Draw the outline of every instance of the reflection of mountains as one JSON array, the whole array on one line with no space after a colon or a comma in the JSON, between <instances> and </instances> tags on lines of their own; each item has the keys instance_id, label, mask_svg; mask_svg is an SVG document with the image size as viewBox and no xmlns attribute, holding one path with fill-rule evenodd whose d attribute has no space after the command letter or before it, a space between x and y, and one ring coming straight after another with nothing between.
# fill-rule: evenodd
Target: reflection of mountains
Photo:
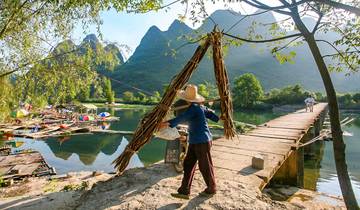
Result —
<instances>
[{"instance_id":1,"label":"reflection of mountains","mask_svg":"<svg viewBox=\"0 0 360 210\"><path fill-rule=\"evenodd\" d=\"M66 160L74 153L78 155L82 163L86 165L91 165L96 159L100 151L105 154L110 156L115 153L121 142L122 138L118 135L88 135L84 136L74 136L70 139L61 143L58 139L50 139L46 141L49 147L56 157Z\"/></svg>"}]
</instances>

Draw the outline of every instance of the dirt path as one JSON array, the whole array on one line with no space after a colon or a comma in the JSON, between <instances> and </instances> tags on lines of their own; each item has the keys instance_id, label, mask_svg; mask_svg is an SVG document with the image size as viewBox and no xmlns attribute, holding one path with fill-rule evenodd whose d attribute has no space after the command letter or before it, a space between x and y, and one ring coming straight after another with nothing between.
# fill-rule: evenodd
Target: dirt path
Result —
<instances>
[{"instance_id":1,"label":"dirt path","mask_svg":"<svg viewBox=\"0 0 360 210\"><path fill-rule=\"evenodd\" d=\"M216 195L210 198L205 198L197 195L205 188L203 180L199 172L197 171L194 179L192 192L190 200L184 200L172 198L169 193L175 192L181 181L182 175L175 172L172 166L161 163L144 168L131 169L125 172L122 176L116 177L106 174L98 174L94 176L91 172L74 173L70 176L62 179L57 179L49 181L44 178L31 180L21 185L2 189L0 199L0 209L102 209L159 209L163 210L168 209L281 209L313 209L314 206L324 209L320 201L312 202L311 198L307 199L308 205L304 205L292 204L288 202L281 202L272 200L266 195L262 193L251 182L247 183L247 177L240 177L235 174L227 174L227 180L217 180L218 187L218 191ZM10 194L21 190L25 191L23 195ZM216 173L225 173L223 170ZM332 208L333 206L326 205Z\"/></svg>"}]
</instances>

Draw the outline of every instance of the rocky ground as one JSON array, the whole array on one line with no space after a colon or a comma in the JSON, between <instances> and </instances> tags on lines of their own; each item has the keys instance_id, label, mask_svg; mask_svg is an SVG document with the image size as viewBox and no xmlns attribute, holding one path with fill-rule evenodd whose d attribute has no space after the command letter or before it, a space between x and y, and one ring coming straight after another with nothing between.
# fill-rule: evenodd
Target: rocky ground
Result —
<instances>
[{"instance_id":1,"label":"rocky ground","mask_svg":"<svg viewBox=\"0 0 360 210\"><path fill-rule=\"evenodd\" d=\"M175 172L172 166L159 163L145 168L139 168L128 170L121 176L115 176L107 174L87 172L71 173L65 176L56 177L51 180L44 178L32 178L20 184L16 184L10 187L0 188L0 209L164 209L285 209L343 209L344 205L341 199L334 197L322 195L315 192L293 188L284 188L268 189L263 193L245 181L241 182L232 176L225 180L217 179L218 191L216 195L212 197L202 197L197 194L205 188L201 175L197 172L193 182L193 187L190 200L183 200L170 197L170 193L175 192L181 181L182 175ZM285 201L276 201L270 198L273 197Z\"/></svg>"}]
</instances>

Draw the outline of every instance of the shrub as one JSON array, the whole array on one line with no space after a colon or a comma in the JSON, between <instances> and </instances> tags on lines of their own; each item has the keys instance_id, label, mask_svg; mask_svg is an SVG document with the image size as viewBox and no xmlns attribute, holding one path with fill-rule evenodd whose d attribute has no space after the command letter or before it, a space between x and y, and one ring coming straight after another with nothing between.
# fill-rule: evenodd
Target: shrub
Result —
<instances>
[{"instance_id":1,"label":"shrub","mask_svg":"<svg viewBox=\"0 0 360 210\"><path fill-rule=\"evenodd\" d=\"M255 76L255 75L248 73L236 78L235 81L235 85L233 89L234 106L239 107L246 108L250 108L252 107L259 101L263 98L263 89L260 83Z\"/></svg>"},{"instance_id":2,"label":"shrub","mask_svg":"<svg viewBox=\"0 0 360 210\"><path fill-rule=\"evenodd\" d=\"M346 94L338 97L338 102L343 105L349 105L354 104L354 102L352 98L351 94Z\"/></svg>"},{"instance_id":3,"label":"shrub","mask_svg":"<svg viewBox=\"0 0 360 210\"><path fill-rule=\"evenodd\" d=\"M357 93L353 95L352 98L356 103L360 103L360 93Z\"/></svg>"},{"instance_id":4,"label":"shrub","mask_svg":"<svg viewBox=\"0 0 360 210\"><path fill-rule=\"evenodd\" d=\"M272 104L282 105L287 104L298 104L302 103L309 94L309 92L307 92L299 85L295 85L293 86L288 86L281 89L272 89L264 101L264 102Z\"/></svg>"}]
</instances>

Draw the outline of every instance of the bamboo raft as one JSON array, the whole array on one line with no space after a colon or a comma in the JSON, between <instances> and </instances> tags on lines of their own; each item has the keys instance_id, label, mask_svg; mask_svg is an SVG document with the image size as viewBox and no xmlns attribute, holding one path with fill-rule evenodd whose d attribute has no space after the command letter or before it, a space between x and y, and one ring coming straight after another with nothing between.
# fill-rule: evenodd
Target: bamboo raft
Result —
<instances>
[{"instance_id":1,"label":"bamboo raft","mask_svg":"<svg viewBox=\"0 0 360 210\"><path fill-rule=\"evenodd\" d=\"M91 132L94 133L100 133L115 134L131 135L135 134L134 133L134 131L126 131L114 130L110 130L96 129L92 129Z\"/></svg>"},{"instance_id":2,"label":"bamboo raft","mask_svg":"<svg viewBox=\"0 0 360 210\"><path fill-rule=\"evenodd\" d=\"M10 155L11 151L11 146L7 145L0 147L0 156L6 155Z\"/></svg>"},{"instance_id":3,"label":"bamboo raft","mask_svg":"<svg viewBox=\"0 0 360 210\"><path fill-rule=\"evenodd\" d=\"M39 137L39 135L34 137L34 136L29 137L31 138L35 138L37 139L41 138L56 137L65 136L76 135L87 134L90 132L90 128L86 127L79 127L75 126L77 127L71 127L67 129L59 130L57 130L53 132L49 132L45 134L41 134Z\"/></svg>"},{"instance_id":4,"label":"bamboo raft","mask_svg":"<svg viewBox=\"0 0 360 210\"><path fill-rule=\"evenodd\" d=\"M27 177L35 176L39 176L52 175L56 174L55 169L49 166L39 152L33 151L29 152L25 152L11 155L0 156L0 173L5 181L11 179L16 180L20 180Z\"/></svg>"},{"instance_id":5,"label":"bamboo raft","mask_svg":"<svg viewBox=\"0 0 360 210\"><path fill-rule=\"evenodd\" d=\"M31 113L30 117L26 117L14 120L16 122L0 123L0 136L3 135L6 139L10 139L13 137L20 137L37 139L40 138L45 138L54 136L58 136L80 134L87 133L95 126L99 123L117 121L121 118L113 116L103 117L92 114L85 114L74 112L71 114L65 114L61 111L53 110L49 110L39 110ZM86 115L88 116L88 120L79 120L81 116L85 116ZM68 127L67 129L61 128L64 126ZM36 118L32 118L33 116L37 116Z\"/></svg>"},{"instance_id":6,"label":"bamboo raft","mask_svg":"<svg viewBox=\"0 0 360 210\"><path fill-rule=\"evenodd\" d=\"M47 128L46 128L38 132L32 132L34 133L28 132L15 132L12 134L16 137L19 137L35 139L39 139L53 137L66 136L70 135L79 134L89 133L91 129L89 128L91 127L81 127L75 126L64 129L63 129L58 126L52 126Z\"/></svg>"},{"instance_id":7,"label":"bamboo raft","mask_svg":"<svg viewBox=\"0 0 360 210\"><path fill-rule=\"evenodd\" d=\"M110 116L112 117L101 118L89 121L74 121L70 119L62 118L57 118L53 116L49 116L41 119L25 119L23 123L17 124L10 124L12 123L4 124L0 124L0 134L9 139L13 137L29 138L34 139L41 139L43 138L76 135L88 134L92 131L96 132L109 133L118 133L113 131L101 131L97 127L97 123L107 122L118 121L120 117ZM37 131L33 130L34 128L38 128ZM68 127L63 129L62 126ZM126 135L130 133L125 132Z\"/></svg>"}]
</instances>

